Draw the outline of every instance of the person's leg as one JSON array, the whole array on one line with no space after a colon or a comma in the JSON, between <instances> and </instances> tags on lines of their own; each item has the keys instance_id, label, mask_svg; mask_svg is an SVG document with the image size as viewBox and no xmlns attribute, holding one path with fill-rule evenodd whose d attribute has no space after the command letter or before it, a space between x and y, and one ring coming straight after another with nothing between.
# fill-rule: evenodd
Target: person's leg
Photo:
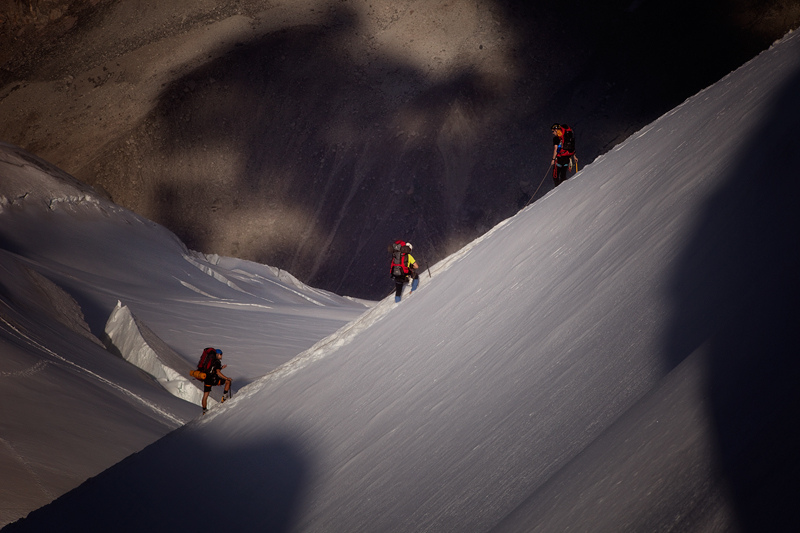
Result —
<instances>
[{"instance_id":1,"label":"person's leg","mask_svg":"<svg viewBox=\"0 0 800 533\"><path fill-rule=\"evenodd\" d=\"M395 292L395 302L399 302L401 299L404 282L401 278L395 278L396 291Z\"/></svg>"},{"instance_id":2,"label":"person's leg","mask_svg":"<svg viewBox=\"0 0 800 533\"><path fill-rule=\"evenodd\" d=\"M209 394L210 391L204 391L201 402L201 405L204 413L206 412L207 408L207 401Z\"/></svg>"},{"instance_id":3,"label":"person's leg","mask_svg":"<svg viewBox=\"0 0 800 533\"><path fill-rule=\"evenodd\" d=\"M556 187L560 185L566 178L566 170L567 170L566 166L559 164L556 165L554 180L554 186Z\"/></svg>"}]
</instances>

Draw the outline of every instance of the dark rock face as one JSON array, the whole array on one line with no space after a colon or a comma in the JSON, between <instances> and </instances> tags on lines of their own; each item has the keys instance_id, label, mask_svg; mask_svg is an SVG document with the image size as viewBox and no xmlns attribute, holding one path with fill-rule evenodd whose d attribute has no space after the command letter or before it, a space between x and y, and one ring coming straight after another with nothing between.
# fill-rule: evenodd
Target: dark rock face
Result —
<instances>
[{"instance_id":1,"label":"dark rock face","mask_svg":"<svg viewBox=\"0 0 800 533\"><path fill-rule=\"evenodd\" d=\"M743 63L800 21L797 2L672 2L660 7L648 2L570 2L557 9L545 2L388 0L325 2L302 0L278 6L266 1L214 2L12 1L2 27L5 53L0 94L0 138L34 152L109 195L114 201L172 229L193 249L249 259L284 268L311 285L354 296L377 299L391 292L386 245L398 237L412 242L423 265L437 261L517 211L531 199L549 192L550 123L567 122L575 128L582 166L642 126Z\"/></svg>"}]
</instances>

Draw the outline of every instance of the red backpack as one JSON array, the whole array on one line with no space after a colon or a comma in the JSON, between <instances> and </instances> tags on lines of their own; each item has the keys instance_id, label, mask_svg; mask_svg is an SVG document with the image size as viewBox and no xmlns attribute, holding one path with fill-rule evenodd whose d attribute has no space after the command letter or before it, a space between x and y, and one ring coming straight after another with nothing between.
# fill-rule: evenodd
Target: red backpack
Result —
<instances>
[{"instance_id":1,"label":"red backpack","mask_svg":"<svg viewBox=\"0 0 800 533\"><path fill-rule=\"evenodd\" d=\"M399 277L406 276L409 272L407 257L408 253L410 253L410 249L403 240L398 240L390 246L390 251L392 254L392 260L390 268L390 275L394 277Z\"/></svg>"},{"instance_id":2,"label":"red backpack","mask_svg":"<svg viewBox=\"0 0 800 533\"><path fill-rule=\"evenodd\" d=\"M560 126L563 132L563 135L561 149L558 151L557 156L562 157L567 156L571 156L575 154L575 138L573 130L569 126L565 124L561 124Z\"/></svg>"},{"instance_id":3,"label":"red backpack","mask_svg":"<svg viewBox=\"0 0 800 533\"><path fill-rule=\"evenodd\" d=\"M211 372L217 354L215 349L212 347L207 347L203 352L197 366L197 370L191 372L190 375L200 380L205 380L206 376Z\"/></svg>"}]
</instances>

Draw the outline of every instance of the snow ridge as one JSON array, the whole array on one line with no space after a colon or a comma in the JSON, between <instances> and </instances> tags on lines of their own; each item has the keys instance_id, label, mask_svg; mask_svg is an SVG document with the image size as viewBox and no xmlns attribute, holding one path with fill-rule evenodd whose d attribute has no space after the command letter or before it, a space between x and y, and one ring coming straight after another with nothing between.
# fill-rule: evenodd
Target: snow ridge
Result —
<instances>
[{"instance_id":1,"label":"snow ridge","mask_svg":"<svg viewBox=\"0 0 800 533\"><path fill-rule=\"evenodd\" d=\"M118 301L117 305L108 320L105 331L111 342L119 351L124 359L153 376L161 386L175 396L200 406L202 393L191 381L163 362L142 336L132 314L127 306ZM213 403L217 403L209 399Z\"/></svg>"},{"instance_id":2,"label":"snow ridge","mask_svg":"<svg viewBox=\"0 0 800 533\"><path fill-rule=\"evenodd\" d=\"M174 425L179 426L184 425L186 421L176 417L162 409L155 404L147 400L114 382L88 369L61 356L22 332L12 324L0 316L0 320L9 328L9 330L35 348L44 352L61 362L89 375L95 378L99 381L133 398Z\"/></svg>"}]
</instances>

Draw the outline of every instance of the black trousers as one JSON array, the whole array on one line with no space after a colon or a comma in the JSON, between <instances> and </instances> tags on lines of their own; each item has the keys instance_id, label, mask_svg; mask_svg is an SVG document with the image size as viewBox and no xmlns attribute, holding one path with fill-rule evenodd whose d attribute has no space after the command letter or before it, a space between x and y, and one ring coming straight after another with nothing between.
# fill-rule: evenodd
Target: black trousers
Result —
<instances>
[{"instance_id":1,"label":"black trousers","mask_svg":"<svg viewBox=\"0 0 800 533\"><path fill-rule=\"evenodd\" d=\"M397 277L398 276L393 276L395 283L396 288L395 297L401 297L404 284L408 283L410 279L415 279L419 276L415 269L409 269L411 270L408 275Z\"/></svg>"},{"instance_id":2,"label":"black trousers","mask_svg":"<svg viewBox=\"0 0 800 533\"><path fill-rule=\"evenodd\" d=\"M559 157L556 161L553 171L554 186L558 187L557 186L567 179L567 171L569 167L569 157Z\"/></svg>"}]
</instances>

